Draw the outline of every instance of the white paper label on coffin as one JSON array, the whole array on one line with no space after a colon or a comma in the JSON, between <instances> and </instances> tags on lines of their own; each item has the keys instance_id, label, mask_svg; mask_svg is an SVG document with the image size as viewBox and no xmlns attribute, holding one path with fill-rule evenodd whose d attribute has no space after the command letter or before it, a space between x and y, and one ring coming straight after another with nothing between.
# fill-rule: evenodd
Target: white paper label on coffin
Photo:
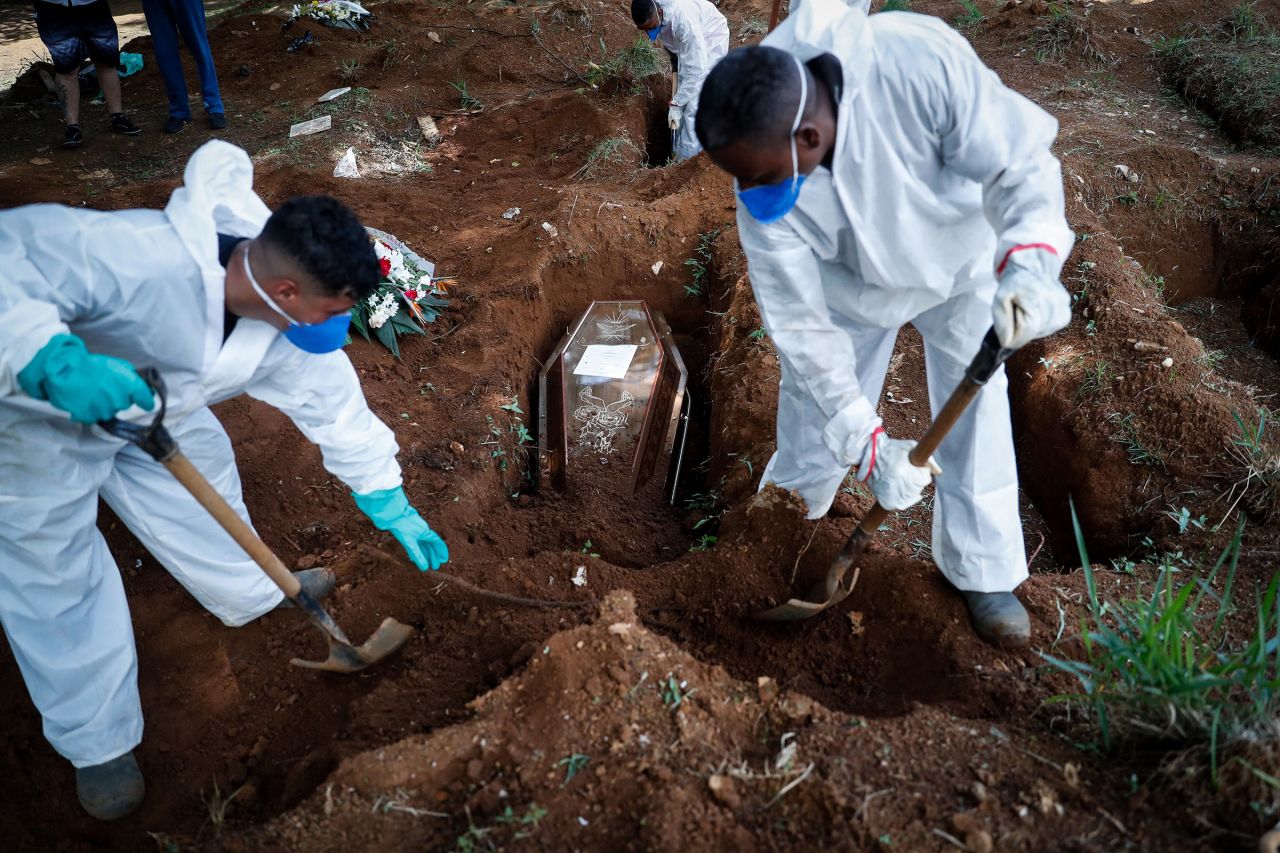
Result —
<instances>
[{"instance_id":1,"label":"white paper label on coffin","mask_svg":"<svg viewBox=\"0 0 1280 853\"><path fill-rule=\"evenodd\" d=\"M620 379L625 377L638 349L638 345L588 345L583 355L572 373L581 375Z\"/></svg>"}]
</instances>

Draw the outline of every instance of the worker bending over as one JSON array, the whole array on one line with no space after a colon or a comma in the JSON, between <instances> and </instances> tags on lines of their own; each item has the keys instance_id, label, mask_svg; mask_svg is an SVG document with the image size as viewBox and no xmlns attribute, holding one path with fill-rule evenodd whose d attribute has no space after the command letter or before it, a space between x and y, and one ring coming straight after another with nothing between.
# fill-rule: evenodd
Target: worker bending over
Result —
<instances>
[{"instance_id":1,"label":"worker bending over","mask_svg":"<svg viewBox=\"0 0 1280 853\"><path fill-rule=\"evenodd\" d=\"M332 197L295 198L272 213L252 190L252 165L245 151L224 142L209 142L193 155L165 210L90 211L45 203L0 212L0 619L52 746L74 765L80 803L95 817L112 820L135 809L145 789L133 752L143 733L134 641L122 579L96 523L100 496L167 570L207 609L229 626L240 626L280 606L283 594L164 467L139 450L94 425L113 416L145 423L155 398L133 366L158 368L168 389L167 427L194 464L247 522L232 445L208 405L245 393L282 410L321 451L325 467L353 490L355 501L379 529L392 531L419 569L436 569L448 559L447 547L405 499L393 432L369 411L352 364L342 350L351 306L371 292L380 279L379 262L357 216ZM298 573L305 590L316 598L330 592L334 575L322 569Z\"/></svg>"},{"instance_id":2,"label":"worker bending over","mask_svg":"<svg viewBox=\"0 0 1280 853\"><path fill-rule=\"evenodd\" d=\"M632 0L631 11L633 23L648 35L650 41L661 45L668 51L676 77L675 90L669 105L668 126L673 136L673 156L677 163L697 155L702 150L694 130L699 93L710 68L728 52L729 30L725 16L708 0Z\"/></svg>"},{"instance_id":3,"label":"worker bending over","mask_svg":"<svg viewBox=\"0 0 1280 853\"><path fill-rule=\"evenodd\" d=\"M886 509L904 509L919 502L931 472L907 461L915 442L887 437L875 410L898 330L909 321L923 335L931 406L935 414L958 384L990 325L1004 347L1018 347L1063 328L1070 320L1070 297L1057 279L1074 240L1065 218L1060 166L1050 150L1058 128L1054 118L1004 85L957 32L936 18L906 13L867 15L836 0L808 0L759 45L735 50L714 68L702 89L696 130L712 161L736 178L737 220L754 293L781 362L776 450L762 478L803 496L812 519L826 514L851 465ZM1029 617L1012 592L1027 576L1005 373L998 371L939 447L932 555L945 576L964 595L977 632L989 642L1014 648L1030 642Z\"/></svg>"}]
</instances>

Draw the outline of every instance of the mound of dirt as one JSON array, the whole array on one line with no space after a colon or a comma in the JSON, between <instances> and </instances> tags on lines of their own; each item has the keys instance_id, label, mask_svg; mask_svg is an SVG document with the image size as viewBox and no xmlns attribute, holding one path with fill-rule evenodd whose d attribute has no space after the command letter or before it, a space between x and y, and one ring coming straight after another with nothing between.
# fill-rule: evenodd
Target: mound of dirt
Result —
<instances>
[{"instance_id":1,"label":"mound of dirt","mask_svg":"<svg viewBox=\"0 0 1280 853\"><path fill-rule=\"evenodd\" d=\"M298 850L523 849L771 849L803 838L806 846L899 846L922 850L937 845L937 829L965 840L971 849L1018 848L1046 831L1080 832L1080 822L1092 825L1096 843L1116 832L1093 812L1091 795L1073 763L1066 772L1031 770L1031 786L1011 784L1010 771L1028 763L999 729L974 729L950 716L929 711L874 727L761 677L746 684L690 656L677 645L645 629L628 592L610 593L594 623L553 635L536 651L522 671L471 704L472 720L425 736L410 737L343 761L314 794L295 809L258 829L221 839L228 849ZM927 770L916 761L905 776L897 748L927 741Z\"/></svg>"}]
</instances>

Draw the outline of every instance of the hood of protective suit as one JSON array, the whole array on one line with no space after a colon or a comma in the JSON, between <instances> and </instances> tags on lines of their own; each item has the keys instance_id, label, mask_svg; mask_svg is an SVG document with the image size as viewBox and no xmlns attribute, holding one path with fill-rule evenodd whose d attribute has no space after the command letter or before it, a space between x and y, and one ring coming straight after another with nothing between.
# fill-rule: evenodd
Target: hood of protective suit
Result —
<instances>
[{"instance_id":1,"label":"hood of protective suit","mask_svg":"<svg viewBox=\"0 0 1280 853\"><path fill-rule=\"evenodd\" d=\"M252 238L260 232L270 216L270 211L253 190L253 165L247 153L241 148L220 140L213 140L200 147L191 157L185 169L183 185L173 192L164 212L180 239L201 269L204 282L207 318L204 364L212 364L222 344L222 319L225 302L225 273L218 259L217 233Z\"/></svg>"},{"instance_id":2,"label":"hood of protective suit","mask_svg":"<svg viewBox=\"0 0 1280 853\"><path fill-rule=\"evenodd\" d=\"M873 38L867 17L861 8L851 8L839 0L804 0L760 44L783 50L806 62L824 54L831 54L839 60L844 76L841 98L842 105L856 98L871 65L873 50Z\"/></svg>"}]
</instances>

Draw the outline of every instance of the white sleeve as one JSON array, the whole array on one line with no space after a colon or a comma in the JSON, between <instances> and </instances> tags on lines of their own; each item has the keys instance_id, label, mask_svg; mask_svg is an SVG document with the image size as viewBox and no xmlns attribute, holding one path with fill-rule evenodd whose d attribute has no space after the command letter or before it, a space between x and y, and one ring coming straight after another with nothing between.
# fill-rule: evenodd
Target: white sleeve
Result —
<instances>
[{"instance_id":1,"label":"white sleeve","mask_svg":"<svg viewBox=\"0 0 1280 853\"><path fill-rule=\"evenodd\" d=\"M683 107L695 106L703 83L710 72L709 50L703 33L691 15L681 13L672 16L671 29L672 36L677 48L679 76L678 88L673 97L674 103Z\"/></svg>"},{"instance_id":2,"label":"white sleeve","mask_svg":"<svg viewBox=\"0 0 1280 853\"><path fill-rule=\"evenodd\" d=\"M77 217L69 209L53 205L34 205L0 213L0 397L23 393L16 377L54 335L70 333L66 321L87 312L92 301L90 280L94 277L94 265L84 262L83 229L78 227ZM47 272L33 260L27 244L38 242L51 261ZM60 280L51 282L49 275L57 276Z\"/></svg>"},{"instance_id":3,"label":"white sleeve","mask_svg":"<svg viewBox=\"0 0 1280 853\"><path fill-rule=\"evenodd\" d=\"M273 345L246 390L249 395L273 406L289 416L305 436L321 449L325 468L359 494L401 486L401 470L396 458L399 449L394 434L368 407L358 377L347 355L341 350L321 355L307 354L283 340Z\"/></svg>"},{"instance_id":4,"label":"white sleeve","mask_svg":"<svg viewBox=\"0 0 1280 853\"><path fill-rule=\"evenodd\" d=\"M811 248L785 223L762 225L740 207L737 218L753 291L767 331L788 374L811 399L823 416L822 433L825 444L842 464L853 465L860 461L867 440L881 421L858 383L852 338L832 322L824 293L819 263Z\"/></svg>"},{"instance_id":5,"label":"white sleeve","mask_svg":"<svg viewBox=\"0 0 1280 853\"><path fill-rule=\"evenodd\" d=\"M954 48L943 57L945 81L940 88L941 103L937 104L943 161L957 173L983 184L985 215L997 233L998 244L993 266L1000 271L1013 251L1029 247L1044 250L1047 270L1057 277L1073 246L1074 235L1066 220L1061 166L1051 150L1059 126L1055 118L1026 98L1004 85L995 72L985 66L962 37L955 35Z\"/></svg>"}]
</instances>

